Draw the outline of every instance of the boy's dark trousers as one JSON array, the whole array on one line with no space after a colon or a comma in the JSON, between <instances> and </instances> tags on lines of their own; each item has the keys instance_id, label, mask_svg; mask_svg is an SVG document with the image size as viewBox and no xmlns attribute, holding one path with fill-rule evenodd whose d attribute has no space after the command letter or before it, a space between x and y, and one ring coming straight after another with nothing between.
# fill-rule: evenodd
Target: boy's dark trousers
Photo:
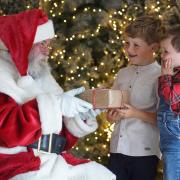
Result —
<instances>
[{"instance_id":1,"label":"boy's dark trousers","mask_svg":"<svg viewBox=\"0 0 180 180\"><path fill-rule=\"evenodd\" d=\"M115 174L117 178L116 180L155 180L155 178L157 174L157 167L159 160L156 155L150 156L143 156L139 157L129 156L118 153L111 153L110 156L109 165L109 169Z\"/></svg>"}]
</instances>

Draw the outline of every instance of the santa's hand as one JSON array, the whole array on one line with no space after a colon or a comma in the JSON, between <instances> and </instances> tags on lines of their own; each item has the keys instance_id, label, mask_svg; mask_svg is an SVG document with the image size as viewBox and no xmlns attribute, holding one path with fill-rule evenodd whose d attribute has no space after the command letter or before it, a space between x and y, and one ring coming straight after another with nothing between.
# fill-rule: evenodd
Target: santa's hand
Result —
<instances>
[{"instance_id":1,"label":"santa's hand","mask_svg":"<svg viewBox=\"0 0 180 180\"><path fill-rule=\"evenodd\" d=\"M84 87L80 87L80 88L70 90L64 93L65 94L71 96L75 96L80 94L84 92L85 90L85 88Z\"/></svg>"},{"instance_id":2,"label":"santa's hand","mask_svg":"<svg viewBox=\"0 0 180 180\"><path fill-rule=\"evenodd\" d=\"M74 89L64 93L59 96L60 105L61 109L62 115L68 117L74 117L78 114L80 113L84 113L88 111L88 110L93 108L92 104L89 103L74 96L79 94L85 91L84 87L82 87L80 88Z\"/></svg>"},{"instance_id":3,"label":"santa's hand","mask_svg":"<svg viewBox=\"0 0 180 180\"><path fill-rule=\"evenodd\" d=\"M101 112L104 112L102 110L98 109L95 110L91 109L90 110L84 113L79 113L80 118L83 120L91 119L95 119Z\"/></svg>"}]
</instances>

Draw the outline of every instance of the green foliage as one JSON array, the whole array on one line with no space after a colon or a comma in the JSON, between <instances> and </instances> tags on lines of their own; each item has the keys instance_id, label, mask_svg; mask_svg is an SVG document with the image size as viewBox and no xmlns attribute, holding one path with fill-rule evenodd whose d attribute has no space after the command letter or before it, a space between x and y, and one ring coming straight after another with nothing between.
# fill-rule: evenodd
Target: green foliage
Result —
<instances>
[{"instance_id":1,"label":"green foliage","mask_svg":"<svg viewBox=\"0 0 180 180\"><path fill-rule=\"evenodd\" d=\"M39 1L37 0L36 1L32 0L27 1L25 0L0 0L0 15L7 14L13 14L26 10L26 9L37 8L39 7Z\"/></svg>"}]
</instances>

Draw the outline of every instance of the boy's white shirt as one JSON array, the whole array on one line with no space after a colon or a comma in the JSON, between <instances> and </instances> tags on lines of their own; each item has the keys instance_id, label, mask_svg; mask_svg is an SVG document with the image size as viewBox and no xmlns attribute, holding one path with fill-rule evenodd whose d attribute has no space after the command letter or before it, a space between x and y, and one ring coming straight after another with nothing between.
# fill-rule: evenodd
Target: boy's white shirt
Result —
<instances>
[{"instance_id":1,"label":"boy's white shirt","mask_svg":"<svg viewBox=\"0 0 180 180\"><path fill-rule=\"evenodd\" d=\"M110 150L111 153L120 153L125 155L134 156L144 156L155 155L160 158L159 139L159 131L156 126L138 119L134 118L127 118L119 121L115 124L111 139ZM130 94L130 104L142 110L150 112L155 112L157 108L158 99L157 92L157 79L160 74L160 65L156 62L145 66L135 66L133 65L122 69L118 72L117 77L113 85L113 89L117 89L128 90Z\"/></svg>"}]
</instances>

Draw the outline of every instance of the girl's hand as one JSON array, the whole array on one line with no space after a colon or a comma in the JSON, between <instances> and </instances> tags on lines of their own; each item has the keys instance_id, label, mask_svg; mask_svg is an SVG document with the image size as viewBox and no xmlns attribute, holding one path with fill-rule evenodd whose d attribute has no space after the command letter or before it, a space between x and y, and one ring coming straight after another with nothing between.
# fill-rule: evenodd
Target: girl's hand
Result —
<instances>
[{"instance_id":1,"label":"girl's hand","mask_svg":"<svg viewBox=\"0 0 180 180\"><path fill-rule=\"evenodd\" d=\"M169 59L162 60L161 71L161 75L172 75L173 73L172 63L172 59L169 58Z\"/></svg>"}]
</instances>

